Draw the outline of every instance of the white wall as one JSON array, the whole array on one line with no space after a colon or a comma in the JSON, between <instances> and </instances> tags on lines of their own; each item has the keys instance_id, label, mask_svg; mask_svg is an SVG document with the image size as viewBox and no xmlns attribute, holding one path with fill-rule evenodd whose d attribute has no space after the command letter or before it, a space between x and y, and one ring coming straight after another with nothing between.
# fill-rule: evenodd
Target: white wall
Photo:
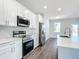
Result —
<instances>
[{"instance_id":1,"label":"white wall","mask_svg":"<svg viewBox=\"0 0 79 59\"><path fill-rule=\"evenodd\" d=\"M79 26L79 18L72 18L74 19L71 18L69 19L64 19L54 20L50 20L49 24L50 22L50 28L49 26L50 30L49 28L50 37L56 37L57 33L54 32L54 22L60 22L61 24L61 29L59 34L64 34L65 28L69 27L72 28L71 25L72 24L78 24Z\"/></svg>"}]
</instances>

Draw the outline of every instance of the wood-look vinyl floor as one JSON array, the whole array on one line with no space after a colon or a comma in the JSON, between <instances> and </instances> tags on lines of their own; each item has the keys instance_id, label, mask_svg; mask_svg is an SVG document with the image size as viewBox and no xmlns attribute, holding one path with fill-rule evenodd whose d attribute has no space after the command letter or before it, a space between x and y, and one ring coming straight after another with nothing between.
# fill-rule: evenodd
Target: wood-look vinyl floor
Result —
<instances>
[{"instance_id":1,"label":"wood-look vinyl floor","mask_svg":"<svg viewBox=\"0 0 79 59\"><path fill-rule=\"evenodd\" d=\"M57 44L57 39L53 39L51 38L47 40L47 41L43 47L39 47L37 48L31 52L29 52L31 53L24 58L25 59L58 59L57 56L57 46L56 42Z\"/></svg>"}]
</instances>

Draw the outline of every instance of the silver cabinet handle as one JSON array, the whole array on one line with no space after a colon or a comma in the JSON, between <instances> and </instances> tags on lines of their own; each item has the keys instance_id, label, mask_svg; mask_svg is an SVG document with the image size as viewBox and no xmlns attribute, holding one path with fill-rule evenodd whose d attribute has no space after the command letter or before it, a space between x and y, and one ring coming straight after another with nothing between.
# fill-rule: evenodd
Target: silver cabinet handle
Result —
<instances>
[{"instance_id":1,"label":"silver cabinet handle","mask_svg":"<svg viewBox=\"0 0 79 59\"><path fill-rule=\"evenodd\" d=\"M11 52L13 53L13 48L11 48Z\"/></svg>"},{"instance_id":2,"label":"silver cabinet handle","mask_svg":"<svg viewBox=\"0 0 79 59\"><path fill-rule=\"evenodd\" d=\"M15 52L15 47L10 49L12 50L11 51L12 53Z\"/></svg>"},{"instance_id":3,"label":"silver cabinet handle","mask_svg":"<svg viewBox=\"0 0 79 59\"><path fill-rule=\"evenodd\" d=\"M12 52L15 52L15 46L13 49L14 51Z\"/></svg>"}]
</instances>

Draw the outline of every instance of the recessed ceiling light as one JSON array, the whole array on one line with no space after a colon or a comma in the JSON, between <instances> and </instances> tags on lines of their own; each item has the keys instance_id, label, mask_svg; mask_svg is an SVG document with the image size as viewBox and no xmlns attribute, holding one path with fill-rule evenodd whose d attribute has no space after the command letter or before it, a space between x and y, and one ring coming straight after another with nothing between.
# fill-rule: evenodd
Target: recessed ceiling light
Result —
<instances>
[{"instance_id":1,"label":"recessed ceiling light","mask_svg":"<svg viewBox=\"0 0 79 59\"><path fill-rule=\"evenodd\" d=\"M45 4L44 9L47 9L47 5L46 6Z\"/></svg>"},{"instance_id":2,"label":"recessed ceiling light","mask_svg":"<svg viewBox=\"0 0 79 59\"><path fill-rule=\"evenodd\" d=\"M58 19L62 17L61 16L57 16L54 18Z\"/></svg>"},{"instance_id":3,"label":"recessed ceiling light","mask_svg":"<svg viewBox=\"0 0 79 59\"><path fill-rule=\"evenodd\" d=\"M61 8L56 9L59 11L60 11L63 9Z\"/></svg>"}]
</instances>

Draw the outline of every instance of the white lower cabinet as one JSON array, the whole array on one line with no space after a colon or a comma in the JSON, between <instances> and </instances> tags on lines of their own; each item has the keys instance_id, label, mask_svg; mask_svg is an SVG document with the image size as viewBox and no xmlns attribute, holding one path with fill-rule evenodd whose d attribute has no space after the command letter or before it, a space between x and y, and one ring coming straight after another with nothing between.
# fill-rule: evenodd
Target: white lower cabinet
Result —
<instances>
[{"instance_id":1,"label":"white lower cabinet","mask_svg":"<svg viewBox=\"0 0 79 59\"><path fill-rule=\"evenodd\" d=\"M5 48L7 49L0 50L0 59L11 59L10 56L10 51L11 53L10 48Z\"/></svg>"},{"instance_id":2,"label":"white lower cabinet","mask_svg":"<svg viewBox=\"0 0 79 59\"><path fill-rule=\"evenodd\" d=\"M19 41L19 40L15 42L15 51L16 57L17 59L21 59L22 57L22 40ZM17 44L17 42L18 42L18 43Z\"/></svg>"},{"instance_id":3,"label":"white lower cabinet","mask_svg":"<svg viewBox=\"0 0 79 59\"><path fill-rule=\"evenodd\" d=\"M10 59L17 59L16 56L16 52L15 48L16 50L15 43L16 42L12 42L11 46L10 44L11 48L10 46L11 50L11 54L10 52L11 56L10 54Z\"/></svg>"},{"instance_id":4,"label":"white lower cabinet","mask_svg":"<svg viewBox=\"0 0 79 59\"><path fill-rule=\"evenodd\" d=\"M6 44L0 45L0 59L21 59L22 57L22 40L17 40Z\"/></svg>"}]
</instances>

